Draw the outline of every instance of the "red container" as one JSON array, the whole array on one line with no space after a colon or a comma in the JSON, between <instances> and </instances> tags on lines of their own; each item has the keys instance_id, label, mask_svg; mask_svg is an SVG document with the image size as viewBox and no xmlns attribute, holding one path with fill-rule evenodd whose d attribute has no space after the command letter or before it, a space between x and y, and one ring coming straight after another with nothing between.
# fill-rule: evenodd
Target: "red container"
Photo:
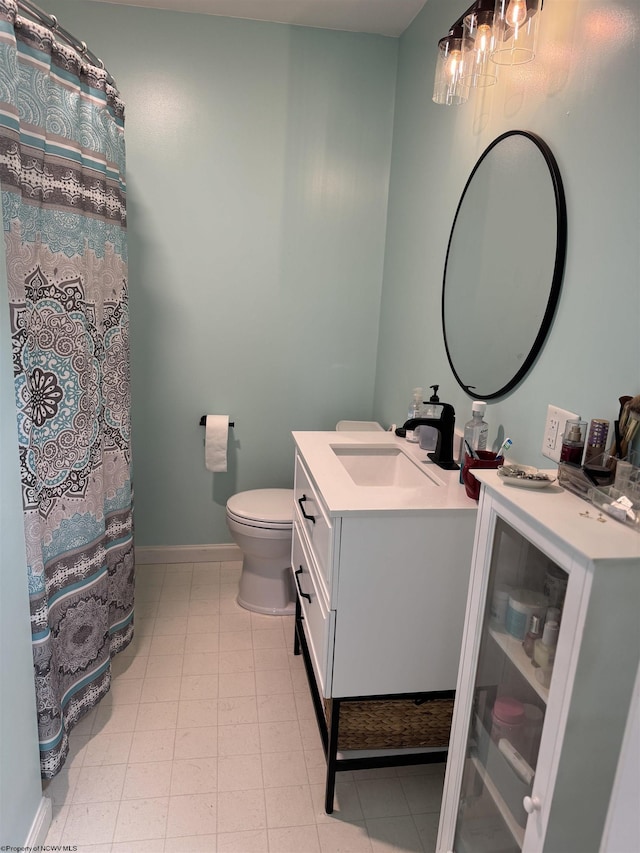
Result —
<instances>
[{"instance_id":1,"label":"red container","mask_svg":"<svg viewBox=\"0 0 640 853\"><path fill-rule=\"evenodd\" d=\"M477 501L480 493L480 482L473 476L472 469L496 469L502 466L503 462L503 458L497 459L495 452L479 450L475 451L479 458L475 459L465 453L462 476L466 492L469 497Z\"/></svg>"}]
</instances>

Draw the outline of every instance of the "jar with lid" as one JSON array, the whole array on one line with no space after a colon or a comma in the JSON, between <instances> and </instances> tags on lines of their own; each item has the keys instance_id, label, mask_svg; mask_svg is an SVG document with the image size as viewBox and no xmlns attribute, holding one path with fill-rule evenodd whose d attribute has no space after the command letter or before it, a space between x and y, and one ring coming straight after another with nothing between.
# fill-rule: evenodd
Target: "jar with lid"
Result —
<instances>
[{"instance_id":1,"label":"jar with lid","mask_svg":"<svg viewBox=\"0 0 640 853\"><path fill-rule=\"evenodd\" d=\"M501 738L506 738L519 752L524 743L525 709L523 703L509 695L496 698L492 712L492 718L491 739L497 744Z\"/></svg>"}]
</instances>

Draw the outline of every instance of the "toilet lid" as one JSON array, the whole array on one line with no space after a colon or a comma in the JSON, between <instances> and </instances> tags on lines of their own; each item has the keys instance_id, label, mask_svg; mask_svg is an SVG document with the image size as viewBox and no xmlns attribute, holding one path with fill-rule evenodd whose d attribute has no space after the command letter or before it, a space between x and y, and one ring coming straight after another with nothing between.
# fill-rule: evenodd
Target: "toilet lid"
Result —
<instances>
[{"instance_id":1,"label":"toilet lid","mask_svg":"<svg viewBox=\"0 0 640 853\"><path fill-rule=\"evenodd\" d=\"M264 489L262 490L253 490L237 493L227 500L227 510L238 518L245 520L249 523L291 527L293 522L293 489Z\"/></svg>"}]
</instances>

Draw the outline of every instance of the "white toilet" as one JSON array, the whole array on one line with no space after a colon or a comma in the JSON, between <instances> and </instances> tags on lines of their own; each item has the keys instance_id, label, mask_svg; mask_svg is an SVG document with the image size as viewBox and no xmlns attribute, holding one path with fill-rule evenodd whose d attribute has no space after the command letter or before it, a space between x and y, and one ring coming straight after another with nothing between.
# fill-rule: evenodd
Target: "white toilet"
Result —
<instances>
[{"instance_id":1,"label":"white toilet","mask_svg":"<svg viewBox=\"0 0 640 853\"><path fill-rule=\"evenodd\" d=\"M293 489L263 489L241 492L228 499L226 507L227 526L234 540L243 553L243 564L237 600L242 607L255 612L272 615L294 614L295 610L295 599L291 569L291 549L293 514Z\"/></svg>"}]
</instances>

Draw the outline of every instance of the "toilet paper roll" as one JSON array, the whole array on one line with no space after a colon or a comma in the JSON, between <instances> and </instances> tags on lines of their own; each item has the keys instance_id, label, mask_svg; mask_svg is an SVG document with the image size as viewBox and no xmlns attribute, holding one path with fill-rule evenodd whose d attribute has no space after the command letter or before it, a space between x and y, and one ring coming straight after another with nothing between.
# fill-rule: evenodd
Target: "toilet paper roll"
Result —
<instances>
[{"instance_id":1,"label":"toilet paper roll","mask_svg":"<svg viewBox=\"0 0 640 853\"><path fill-rule=\"evenodd\" d=\"M207 469L212 472L226 472L227 468L227 449L229 429L229 419L228 415L207 415L205 426L205 465Z\"/></svg>"}]
</instances>

